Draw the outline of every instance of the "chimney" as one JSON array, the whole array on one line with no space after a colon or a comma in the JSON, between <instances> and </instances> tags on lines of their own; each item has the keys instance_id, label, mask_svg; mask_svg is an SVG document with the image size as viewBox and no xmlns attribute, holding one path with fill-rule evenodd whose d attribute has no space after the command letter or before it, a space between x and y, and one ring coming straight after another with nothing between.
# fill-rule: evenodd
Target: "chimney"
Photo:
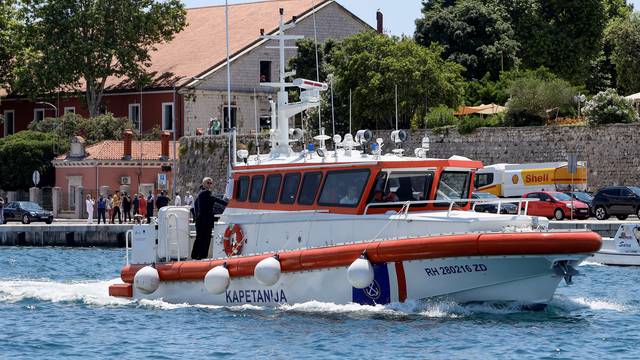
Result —
<instances>
[{"instance_id":1,"label":"chimney","mask_svg":"<svg viewBox=\"0 0 640 360\"><path fill-rule=\"evenodd\" d=\"M383 34L383 16L382 12L378 9L376 13L377 27L377 31L379 34Z\"/></svg>"},{"instance_id":2,"label":"chimney","mask_svg":"<svg viewBox=\"0 0 640 360\"><path fill-rule=\"evenodd\" d=\"M169 144L170 132L168 131L163 131L161 134L161 159L169 159Z\"/></svg>"},{"instance_id":3,"label":"chimney","mask_svg":"<svg viewBox=\"0 0 640 360\"><path fill-rule=\"evenodd\" d=\"M132 156L132 136L133 134L131 129L125 129L123 133L123 160L131 160Z\"/></svg>"}]
</instances>

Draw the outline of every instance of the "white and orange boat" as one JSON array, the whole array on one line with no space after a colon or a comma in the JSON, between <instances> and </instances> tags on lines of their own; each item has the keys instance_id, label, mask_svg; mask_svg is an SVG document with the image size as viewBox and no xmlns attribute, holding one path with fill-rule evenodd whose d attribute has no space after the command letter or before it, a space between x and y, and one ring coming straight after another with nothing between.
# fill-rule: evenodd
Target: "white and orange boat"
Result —
<instances>
[{"instance_id":1,"label":"white and orange boat","mask_svg":"<svg viewBox=\"0 0 640 360\"><path fill-rule=\"evenodd\" d=\"M319 104L319 94L327 85L302 79L287 83L284 71L284 41L295 37L283 34L288 26L281 20L280 32L267 38L279 40L281 49L280 82L270 85L279 88L277 105L272 103L272 112L277 114L271 133L271 154L250 156L245 150L234 152L242 161L233 161L233 196L214 228L209 260L193 260L189 258L193 241L188 229L188 209L171 207L162 210L155 225L138 225L132 231L131 252L127 247L127 263L121 272L122 283L109 287L110 295L146 299L162 299L166 302L223 305L253 304L268 305L314 301L338 303L382 304L432 298L444 298L461 303L482 301L545 304L551 299L563 277L568 283L576 272L575 267L601 248L601 236L589 231L552 232L547 230L548 220L526 215L526 199L508 199L523 203L524 212L516 215L486 214L473 211L474 204L483 200L470 200L475 172L482 167L482 163L464 158L427 159L428 141L415 151L415 157L404 156L400 148L382 155L383 140L372 142L370 131L359 131L357 135L334 136L331 152L324 143L331 138L322 134L314 138L319 145L297 153L291 150L290 142L299 140L300 130L289 130L289 117ZM301 103L288 103L286 87L301 87ZM391 142L397 145L405 139L405 132L395 131Z\"/></svg>"}]
</instances>

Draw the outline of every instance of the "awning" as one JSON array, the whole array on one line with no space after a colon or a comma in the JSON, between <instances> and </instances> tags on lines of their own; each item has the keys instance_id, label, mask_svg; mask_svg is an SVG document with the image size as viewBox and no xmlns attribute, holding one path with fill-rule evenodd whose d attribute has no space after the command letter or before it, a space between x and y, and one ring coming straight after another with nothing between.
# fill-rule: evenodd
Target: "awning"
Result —
<instances>
[{"instance_id":1,"label":"awning","mask_svg":"<svg viewBox=\"0 0 640 360\"><path fill-rule=\"evenodd\" d=\"M461 116L473 114L492 115L506 111L507 108L496 104L486 104L488 105L483 104L478 106L462 106L453 114L456 116Z\"/></svg>"}]
</instances>

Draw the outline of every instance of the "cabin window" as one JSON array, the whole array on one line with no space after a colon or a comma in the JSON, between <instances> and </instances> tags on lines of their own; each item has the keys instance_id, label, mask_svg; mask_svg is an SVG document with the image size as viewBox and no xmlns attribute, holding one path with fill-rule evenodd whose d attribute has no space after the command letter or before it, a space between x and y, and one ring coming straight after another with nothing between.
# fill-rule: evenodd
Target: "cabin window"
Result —
<instances>
[{"instance_id":1,"label":"cabin window","mask_svg":"<svg viewBox=\"0 0 640 360\"><path fill-rule=\"evenodd\" d=\"M236 200L239 201L243 202L247 200L249 185L249 177L247 176L243 176L238 179L237 184L236 196Z\"/></svg>"},{"instance_id":2,"label":"cabin window","mask_svg":"<svg viewBox=\"0 0 640 360\"><path fill-rule=\"evenodd\" d=\"M465 172L445 171L441 174L436 197L437 200L445 200L466 199L468 198L469 188L470 172ZM437 206L449 206L449 203L438 203Z\"/></svg>"},{"instance_id":3,"label":"cabin window","mask_svg":"<svg viewBox=\"0 0 640 360\"><path fill-rule=\"evenodd\" d=\"M263 202L268 203L275 203L278 198L282 176L281 174L272 174L267 177L263 199Z\"/></svg>"},{"instance_id":4,"label":"cabin window","mask_svg":"<svg viewBox=\"0 0 640 360\"><path fill-rule=\"evenodd\" d=\"M433 172L392 172L389 176L384 190L383 197L384 201L403 201L421 201L428 200L429 194L433 180L434 174Z\"/></svg>"},{"instance_id":5,"label":"cabin window","mask_svg":"<svg viewBox=\"0 0 640 360\"><path fill-rule=\"evenodd\" d=\"M494 174L490 173L485 173L481 174L476 174L475 181L475 188L478 188L486 186L492 184L494 179Z\"/></svg>"},{"instance_id":6,"label":"cabin window","mask_svg":"<svg viewBox=\"0 0 640 360\"><path fill-rule=\"evenodd\" d=\"M370 171L367 169L357 169L355 170L329 171L327 175L318 203L319 205L328 206L336 206L353 207L357 206L359 202L369 177Z\"/></svg>"},{"instance_id":7,"label":"cabin window","mask_svg":"<svg viewBox=\"0 0 640 360\"><path fill-rule=\"evenodd\" d=\"M298 199L298 203L302 205L312 205L315 201L316 195L320 184L322 179L322 172L311 172L304 175L303 180Z\"/></svg>"},{"instance_id":8,"label":"cabin window","mask_svg":"<svg viewBox=\"0 0 640 360\"><path fill-rule=\"evenodd\" d=\"M280 198L280 203L285 204L294 204L296 196L300 182L301 176L299 173L290 173L285 175L284 181Z\"/></svg>"},{"instance_id":9,"label":"cabin window","mask_svg":"<svg viewBox=\"0 0 640 360\"><path fill-rule=\"evenodd\" d=\"M264 181L264 176L262 175L256 175L252 177L250 194L249 199L252 202L260 202Z\"/></svg>"}]
</instances>

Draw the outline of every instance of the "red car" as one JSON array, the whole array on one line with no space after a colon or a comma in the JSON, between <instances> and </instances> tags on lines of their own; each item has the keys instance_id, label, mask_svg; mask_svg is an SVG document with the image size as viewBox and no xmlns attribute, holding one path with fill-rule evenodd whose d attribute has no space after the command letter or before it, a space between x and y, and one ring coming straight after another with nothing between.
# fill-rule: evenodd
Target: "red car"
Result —
<instances>
[{"instance_id":1,"label":"red car","mask_svg":"<svg viewBox=\"0 0 640 360\"><path fill-rule=\"evenodd\" d=\"M559 192L538 191L526 194L522 197L530 199L539 199L540 201L529 202L528 209L528 215L543 216L552 219L560 220L571 217L573 208L573 218L583 220L589 218L589 205L574 199L573 204L569 195Z\"/></svg>"}]
</instances>

